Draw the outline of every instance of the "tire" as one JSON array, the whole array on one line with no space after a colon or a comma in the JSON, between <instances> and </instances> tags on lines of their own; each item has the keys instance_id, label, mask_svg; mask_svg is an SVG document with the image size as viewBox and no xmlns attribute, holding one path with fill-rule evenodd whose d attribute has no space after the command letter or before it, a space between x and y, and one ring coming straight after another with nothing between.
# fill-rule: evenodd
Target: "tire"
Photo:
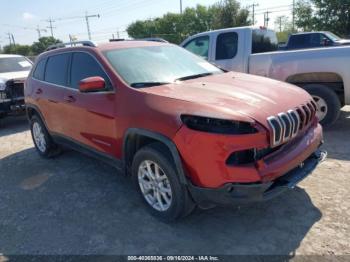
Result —
<instances>
[{"instance_id":1,"label":"tire","mask_svg":"<svg viewBox=\"0 0 350 262\"><path fill-rule=\"evenodd\" d=\"M171 155L170 157L168 151L161 143L154 143L140 149L136 154L133 160L132 167L132 179L141 197L147 206L152 215L165 222L170 222L189 215L193 210L195 206L185 185L181 184L174 164ZM147 163L148 163L155 177L156 171L156 165L158 165L160 177L162 178L161 186L159 188L159 183L152 182L151 179L148 179L148 175L143 175L147 169ZM147 188L141 181L145 181L146 179L148 184L152 184L154 189ZM161 202L163 205L163 210L157 198L157 189L159 193ZM170 190L171 193L162 192L162 189ZM171 198L170 204L165 200ZM152 198L156 204L152 205ZM149 191L148 196L144 193Z\"/></svg>"},{"instance_id":2,"label":"tire","mask_svg":"<svg viewBox=\"0 0 350 262\"><path fill-rule=\"evenodd\" d=\"M340 101L336 93L331 89L324 85L318 84L312 84L304 86L304 89L313 97L315 101L318 105L318 115L324 116L323 119L320 116L320 124L326 127L332 125L338 118L340 113L341 105ZM319 109L322 108L322 111Z\"/></svg>"},{"instance_id":3,"label":"tire","mask_svg":"<svg viewBox=\"0 0 350 262\"><path fill-rule=\"evenodd\" d=\"M32 137L35 147L39 154L41 156L45 158L51 158L59 154L60 150L58 146L54 143L45 126L40 118L36 115L35 115L31 118L30 125L31 133Z\"/></svg>"}]
</instances>

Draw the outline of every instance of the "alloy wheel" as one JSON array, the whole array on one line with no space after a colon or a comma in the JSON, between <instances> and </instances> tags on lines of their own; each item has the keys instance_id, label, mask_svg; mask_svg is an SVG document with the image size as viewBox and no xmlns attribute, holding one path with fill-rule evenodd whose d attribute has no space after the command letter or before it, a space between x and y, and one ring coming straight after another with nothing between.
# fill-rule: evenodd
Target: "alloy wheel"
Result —
<instances>
[{"instance_id":1,"label":"alloy wheel","mask_svg":"<svg viewBox=\"0 0 350 262\"><path fill-rule=\"evenodd\" d=\"M138 182L143 196L149 205L155 209L155 210L163 212L169 209L171 205L173 196L171 187L170 182L167 176L160 166L156 163L149 160L145 160L139 165L138 172Z\"/></svg>"},{"instance_id":2,"label":"alloy wheel","mask_svg":"<svg viewBox=\"0 0 350 262\"><path fill-rule=\"evenodd\" d=\"M326 117L326 116L328 112L328 106L326 102L323 98L314 95L313 98L317 105L317 110L316 114L320 122L321 121Z\"/></svg>"},{"instance_id":3,"label":"alloy wheel","mask_svg":"<svg viewBox=\"0 0 350 262\"><path fill-rule=\"evenodd\" d=\"M42 128L38 122L34 122L32 128L33 133L34 141L38 149L43 153L45 152L46 148L46 141L44 133Z\"/></svg>"}]
</instances>

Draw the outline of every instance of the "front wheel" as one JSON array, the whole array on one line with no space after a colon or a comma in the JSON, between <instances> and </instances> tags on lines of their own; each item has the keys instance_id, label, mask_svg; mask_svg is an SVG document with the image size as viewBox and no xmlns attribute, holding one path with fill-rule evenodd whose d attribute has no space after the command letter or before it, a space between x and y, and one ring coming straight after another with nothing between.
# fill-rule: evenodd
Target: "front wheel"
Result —
<instances>
[{"instance_id":1,"label":"front wheel","mask_svg":"<svg viewBox=\"0 0 350 262\"><path fill-rule=\"evenodd\" d=\"M172 221L185 216L193 210L194 206L193 202L185 186L181 184L175 167L167 153L167 150L157 143L140 149L135 155L132 166L132 175L137 188L151 213L157 217L165 221Z\"/></svg>"},{"instance_id":2,"label":"front wheel","mask_svg":"<svg viewBox=\"0 0 350 262\"><path fill-rule=\"evenodd\" d=\"M333 124L338 118L340 113L341 105L340 101L336 93L332 90L326 86L319 84L309 84L311 85L304 86L305 90L310 93L317 105L317 111L316 113L321 125L325 126L329 126Z\"/></svg>"}]
</instances>

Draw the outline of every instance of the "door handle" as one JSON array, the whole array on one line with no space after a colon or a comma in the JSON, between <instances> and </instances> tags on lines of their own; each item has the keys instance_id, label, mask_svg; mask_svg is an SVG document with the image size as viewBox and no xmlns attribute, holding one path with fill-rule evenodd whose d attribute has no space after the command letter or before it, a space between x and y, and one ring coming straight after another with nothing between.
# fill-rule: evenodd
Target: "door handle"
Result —
<instances>
[{"instance_id":1,"label":"door handle","mask_svg":"<svg viewBox=\"0 0 350 262\"><path fill-rule=\"evenodd\" d=\"M65 102L69 103L73 103L77 100L76 99L74 96L70 95L69 95L65 97L64 100Z\"/></svg>"},{"instance_id":2,"label":"door handle","mask_svg":"<svg viewBox=\"0 0 350 262\"><path fill-rule=\"evenodd\" d=\"M35 93L37 94L41 94L43 92L41 88L38 88Z\"/></svg>"}]
</instances>

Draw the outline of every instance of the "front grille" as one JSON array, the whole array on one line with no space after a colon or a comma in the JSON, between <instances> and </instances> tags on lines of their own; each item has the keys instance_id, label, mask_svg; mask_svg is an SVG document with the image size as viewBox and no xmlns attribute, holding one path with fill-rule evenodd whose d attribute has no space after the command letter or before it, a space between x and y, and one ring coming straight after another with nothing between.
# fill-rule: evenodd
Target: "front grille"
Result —
<instances>
[{"instance_id":1,"label":"front grille","mask_svg":"<svg viewBox=\"0 0 350 262\"><path fill-rule=\"evenodd\" d=\"M9 81L7 82L6 93L7 97L11 99L20 98L24 97L24 84L23 82Z\"/></svg>"},{"instance_id":2,"label":"front grille","mask_svg":"<svg viewBox=\"0 0 350 262\"><path fill-rule=\"evenodd\" d=\"M307 127L311 122L315 116L317 107L314 101L311 101L294 109L289 111L280 113L276 116L271 116L267 118L271 131L270 139L271 147L276 147L287 142L291 139L297 136L299 132Z\"/></svg>"}]
</instances>

